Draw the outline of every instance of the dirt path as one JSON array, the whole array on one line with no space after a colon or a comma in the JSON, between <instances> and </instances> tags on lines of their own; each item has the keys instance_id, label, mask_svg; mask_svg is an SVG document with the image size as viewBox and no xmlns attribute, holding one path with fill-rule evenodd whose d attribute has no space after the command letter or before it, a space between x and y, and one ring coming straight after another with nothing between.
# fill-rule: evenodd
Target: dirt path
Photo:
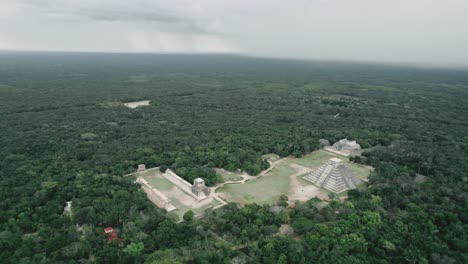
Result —
<instances>
[{"instance_id":1,"label":"dirt path","mask_svg":"<svg viewBox=\"0 0 468 264\"><path fill-rule=\"evenodd\" d=\"M270 165L271 166L267 169L263 171L257 176L254 178L262 177L260 176L265 176L267 174L272 170L278 165L288 161L292 159L292 158L290 155L289 157L281 158L277 160L272 162L270 161L268 161Z\"/></svg>"},{"instance_id":2,"label":"dirt path","mask_svg":"<svg viewBox=\"0 0 468 264\"><path fill-rule=\"evenodd\" d=\"M312 171L312 169L300 165L294 164L288 164L292 167L298 172L289 176L289 185L288 202L290 205L295 203L295 201L307 201L317 196L321 199L328 199L327 193L323 191L319 188L311 184L306 184L300 181L297 177L304 174L308 173Z\"/></svg>"}]
</instances>

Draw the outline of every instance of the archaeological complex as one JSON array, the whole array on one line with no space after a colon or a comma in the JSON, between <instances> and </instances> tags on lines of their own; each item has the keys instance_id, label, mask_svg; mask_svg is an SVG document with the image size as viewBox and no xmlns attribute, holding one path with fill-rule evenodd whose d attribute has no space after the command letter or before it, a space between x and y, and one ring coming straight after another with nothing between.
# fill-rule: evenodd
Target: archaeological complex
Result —
<instances>
[{"instance_id":1,"label":"archaeological complex","mask_svg":"<svg viewBox=\"0 0 468 264\"><path fill-rule=\"evenodd\" d=\"M232 201L242 203L248 197L255 197L257 201L261 202L275 196L275 192L287 193L289 198L299 202L316 197L327 200L329 192L339 194L356 188L365 182L359 177L366 177L357 164L349 163L338 158L336 154L340 156L361 155L361 146L355 141L342 139L331 145L327 139L320 139L319 143L323 149L310 154L315 156L321 162L317 163L316 159L303 158L301 162L288 159L280 159L275 162L270 162L271 167L260 173L257 178L244 173L239 180L229 180L209 189L202 178L195 178L192 185L169 168L162 173L157 168L149 169L143 164L138 165L137 172L137 181L146 193L148 198L159 207L169 212L173 211L180 217L189 210L195 211L197 215L202 215L205 209L216 209ZM277 187L275 180L279 182L286 178L289 183L289 190L271 190ZM284 172L275 169L276 167L289 168L296 172L282 177L274 176ZM297 181L296 176L306 180L306 182ZM263 179L268 176L269 180L257 181L257 179ZM253 188L251 187L261 183L265 184Z\"/></svg>"},{"instance_id":2,"label":"archaeological complex","mask_svg":"<svg viewBox=\"0 0 468 264\"><path fill-rule=\"evenodd\" d=\"M174 185L181 193L185 193L189 198L193 200L193 203L200 203L208 198L210 193L210 189L205 186L204 180L200 178L196 178L193 185L188 182L176 174L172 170L168 169L161 176L166 179ZM162 192L156 188L152 186L149 182L141 177L138 177L136 181L142 186L143 190L147 193L147 197L160 208L162 208L169 212L177 209L173 202ZM144 171L145 167L142 163L138 167L138 172Z\"/></svg>"}]
</instances>

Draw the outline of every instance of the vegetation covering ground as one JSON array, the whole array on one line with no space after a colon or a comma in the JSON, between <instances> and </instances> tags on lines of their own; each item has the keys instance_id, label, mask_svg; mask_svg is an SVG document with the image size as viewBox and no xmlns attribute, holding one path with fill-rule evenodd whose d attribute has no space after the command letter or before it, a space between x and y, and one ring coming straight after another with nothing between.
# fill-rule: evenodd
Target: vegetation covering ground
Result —
<instances>
[{"instance_id":1,"label":"vegetation covering ground","mask_svg":"<svg viewBox=\"0 0 468 264\"><path fill-rule=\"evenodd\" d=\"M453 69L422 69L381 65L277 60L217 55L173 55L73 53L0 53L0 260L7 263L350 263L468 263L468 202L468 131L468 71ZM229 204L203 218L174 223L165 212L154 207L131 177L123 177L142 163L150 167L169 167L188 180L203 176L210 186L219 180L214 168L223 168L228 171L243 170L254 176L269 166L262 156L271 152L282 157L292 155L299 157L318 149L319 138L326 138L332 143L342 138L356 139L364 148L379 146L354 161L375 167L366 189L349 192L347 201L333 200L321 210L312 200L293 209L273 208L269 205L248 204L242 208L235 204ZM122 102L151 99L150 106L131 109L124 107ZM297 240L277 234L282 223L292 225ZM124 244L106 240L103 230L111 225ZM423 184L413 181L416 172L428 177ZM67 201L72 201L72 215L62 213Z\"/></svg>"}]
</instances>

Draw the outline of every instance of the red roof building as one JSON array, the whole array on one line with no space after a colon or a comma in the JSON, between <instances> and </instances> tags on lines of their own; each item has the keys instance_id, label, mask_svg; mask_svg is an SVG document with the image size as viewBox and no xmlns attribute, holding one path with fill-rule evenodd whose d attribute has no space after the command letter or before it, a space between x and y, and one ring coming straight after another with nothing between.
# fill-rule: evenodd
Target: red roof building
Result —
<instances>
[{"instance_id":1,"label":"red roof building","mask_svg":"<svg viewBox=\"0 0 468 264\"><path fill-rule=\"evenodd\" d=\"M104 229L104 232L107 234L114 232L113 228L112 227L108 227Z\"/></svg>"},{"instance_id":2,"label":"red roof building","mask_svg":"<svg viewBox=\"0 0 468 264\"><path fill-rule=\"evenodd\" d=\"M108 242L113 241L117 241L119 244L119 246L123 246L123 239L119 238L116 229L115 231L112 227L108 227L104 229L105 234L108 235L107 240Z\"/></svg>"}]
</instances>

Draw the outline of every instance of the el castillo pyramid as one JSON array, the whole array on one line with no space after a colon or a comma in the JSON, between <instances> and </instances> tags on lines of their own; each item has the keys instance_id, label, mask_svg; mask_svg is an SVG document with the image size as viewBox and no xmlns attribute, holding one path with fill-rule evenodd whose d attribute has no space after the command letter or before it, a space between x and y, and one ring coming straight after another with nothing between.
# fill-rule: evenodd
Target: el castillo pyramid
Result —
<instances>
[{"instance_id":1,"label":"el castillo pyramid","mask_svg":"<svg viewBox=\"0 0 468 264\"><path fill-rule=\"evenodd\" d=\"M318 168L303 178L320 187L322 187L333 192L338 193L352 189L354 189L363 182L357 176L352 173L350 169L346 167L341 159L337 158L331 158L328 162L322 165Z\"/></svg>"}]
</instances>

